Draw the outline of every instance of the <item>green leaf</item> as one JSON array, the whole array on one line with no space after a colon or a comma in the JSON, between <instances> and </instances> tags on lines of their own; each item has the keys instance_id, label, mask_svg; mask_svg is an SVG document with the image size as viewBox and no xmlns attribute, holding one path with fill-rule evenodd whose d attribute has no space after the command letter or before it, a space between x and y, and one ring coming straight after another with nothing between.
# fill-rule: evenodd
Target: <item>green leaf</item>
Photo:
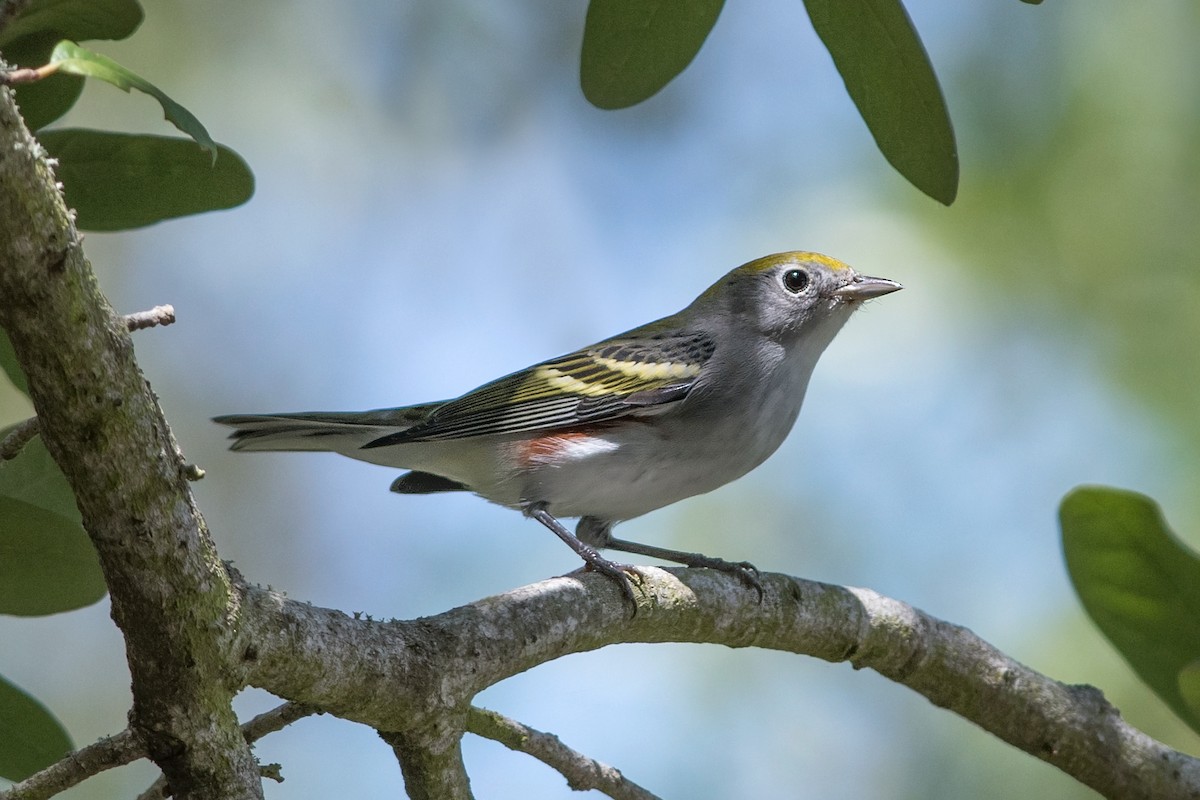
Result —
<instances>
[{"instance_id":1,"label":"green leaf","mask_svg":"<svg viewBox=\"0 0 1200 800\"><path fill-rule=\"evenodd\" d=\"M70 486L39 438L34 438L15 459L0 463L0 613L27 616L51 614L90 605L104 596L106 588L96 553L80 523L80 518ZM0 432L2 439L10 428Z\"/></svg>"},{"instance_id":2,"label":"green leaf","mask_svg":"<svg viewBox=\"0 0 1200 800\"><path fill-rule=\"evenodd\" d=\"M8 64L29 68L37 68L47 63L56 43L61 40L122 39L132 34L142 22L144 12L135 0L33 0L18 17L0 32L0 50ZM58 119L73 106L83 89L83 78L61 73L36 82L15 87L17 103L29 128L35 131Z\"/></svg>"},{"instance_id":3,"label":"green leaf","mask_svg":"<svg viewBox=\"0 0 1200 800\"><path fill-rule=\"evenodd\" d=\"M81 517L76 504L73 492L57 464L49 454L40 437L33 437L17 458L0 462L0 495L22 501L63 517L77 525L81 524ZM0 429L0 439L4 438L17 426L13 425Z\"/></svg>"},{"instance_id":4,"label":"green leaf","mask_svg":"<svg viewBox=\"0 0 1200 800\"><path fill-rule=\"evenodd\" d=\"M27 126L35 131L58 119L72 107L82 92L84 80L76 75L59 74L31 83L15 86L16 100ZM55 45L62 37L54 32L43 32L24 37L2 46L3 55L8 64L29 68L36 68L46 64Z\"/></svg>"},{"instance_id":5,"label":"green leaf","mask_svg":"<svg viewBox=\"0 0 1200 800\"><path fill-rule=\"evenodd\" d=\"M0 613L22 616L40 616L73 610L95 603L105 595L106 588L95 551L80 525L36 505L0 495Z\"/></svg>"},{"instance_id":6,"label":"green leaf","mask_svg":"<svg viewBox=\"0 0 1200 800\"><path fill-rule=\"evenodd\" d=\"M142 9L135 0L32 0L22 13L0 33L0 50L6 50L6 45L23 37L40 34L54 34L55 40L66 39L81 41L97 39L115 40L127 38L139 27L143 19Z\"/></svg>"},{"instance_id":7,"label":"green leaf","mask_svg":"<svg viewBox=\"0 0 1200 800\"><path fill-rule=\"evenodd\" d=\"M127 92L136 89L155 98L163 108L165 118L181 131L194 139L200 147L211 154L213 162L217 160L217 148L204 127L194 115L149 82L108 58L88 50L70 41L60 41L51 54L50 63L58 65L58 71L103 80Z\"/></svg>"},{"instance_id":8,"label":"green leaf","mask_svg":"<svg viewBox=\"0 0 1200 800\"><path fill-rule=\"evenodd\" d=\"M4 734L0 739L0 777L13 781L19 781L58 761L73 750L72 742L62 725L41 703L0 676L0 729Z\"/></svg>"},{"instance_id":9,"label":"green leaf","mask_svg":"<svg viewBox=\"0 0 1200 800\"><path fill-rule=\"evenodd\" d=\"M641 102L657 93L692 61L715 23L725 0L591 0L587 12L581 58L581 84L585 97L595 106L605 109L624 108Z\"/></svg>"},{"instance_id":10,"label":"green leaf","mask_svg":"<svg viewBox=\"0 0 1200 800\"><path fill-rule=\"evenodd\" d=\"M1177 681L1181 698L1194 715L1200 716L1200 660L1186 666L1179 673Z\"/></svg>"},{"instance_id":11,"label":"green leaf","mask_svg":"<svg viewBox=\"0 0 1200 800\"><path fill-rule=\"evenodd\" d=\"M4 330L0 328L0 367L16 387L23 393L28 395L28 387L25 375L19 365L12 347L11 341Z\"/></svg>"},{"instance_id":12,"label":"green leaf","mask_svg":"<svg viewBox=\"0 0 1200 800\"><path fill-rule=\"evenodd\" d=\"M67 204L77 210L77 225L85 230L108 231L140 227L166 219L236 206L248 200L254 192L254 178L247 165L235 152L223 146L217 146L220 157L214 166L195 145L185 139L73 129L41 132L38 137L48 152L60 162L56 172L63 185Z\"/></svg>"},{"instance_id":13,"label":"green leaf","mask_svg":"<svg viewBox=\"0 0 1200 800\"><path fill-rule=\"evenodd\" d=\"M959 168L954 134L939 84L920 40L900 0L804 0L815 29L831 55L851 97L885 158L910 182L927 195L946 205L952 204L958 190Z\"/></svg>"},{"instance_id":14,"label":"green leaf","mask_svg":"<svg viewBox=\"0 0 1200 800\"><path fill-rule=\"evenodd\" d=\"M1079 487L1067 495L1059 508L1066 565L1082 604L1095 623L1138 674L1177 715L1200 732L1200 714L1186 698L1195 688L1194 664L1200 659L1200 557L1172 536L1156 503L1142 494L1103 487Z\"/></svg>"}]
</instances>

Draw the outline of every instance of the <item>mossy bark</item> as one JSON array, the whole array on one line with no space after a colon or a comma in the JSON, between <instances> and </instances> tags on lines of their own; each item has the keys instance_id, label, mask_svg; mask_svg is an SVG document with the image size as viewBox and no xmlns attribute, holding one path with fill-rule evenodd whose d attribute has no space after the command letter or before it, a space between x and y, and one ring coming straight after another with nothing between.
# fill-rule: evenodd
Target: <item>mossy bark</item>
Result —
<instances>
[{"instance_id":1,"label":"mossy bark","mask_svg":"<svg viewBox=\"0 0 1200 800\"><path fill-rule=\"evenodd\" d=\"M136 362L127 326L103 297L55 181L52 166L21 120L10 90L0 87L0 321L25 372L45 444L72 486L85 527L97 550L111 596L112 615L125 637L134 700L130 726L167 776L176 798L261 798L259 771L229 703L241 682L228 673L225 652L236 625L235 597L183 474L177 448L156 400Z\"/></svg>"}]
</instances>

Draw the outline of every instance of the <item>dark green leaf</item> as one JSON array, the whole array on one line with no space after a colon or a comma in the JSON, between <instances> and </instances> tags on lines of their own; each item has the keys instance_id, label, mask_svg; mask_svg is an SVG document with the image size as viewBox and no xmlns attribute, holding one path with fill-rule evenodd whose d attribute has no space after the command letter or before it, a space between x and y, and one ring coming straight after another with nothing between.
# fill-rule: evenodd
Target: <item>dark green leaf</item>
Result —
<instances>
[{"instance_id":1,"label":"dark green leaf","mask_svg":"<svg viewBox=\"0 0 1200 800\"><path fill-rule=\"evenodd\" d=\"M64 187L67 204L77 210L77 225L85 230L108 231L139 227L170 218L236 206L248 200L254 191L254 177L241 157L225 146L217 146L220 156L215 166L194 144L184 139L72 129L44 132L38 136L49 153L61 162L56 171Z\"/></svg>"},{"instance_id":2,"label":"dark green leaf","mask_svg":"<svg viewBox=\"0 0 1200 800\"><path fill-rule=\"evenodd\" d=\"M8 497L0 496L0 612L18 616L39 616L72 610L95 603L104 596L106 589L95 551L80 525L41 507Z\"/></svg>"},{"instance_id":3,"label":"dark green leaf","mask_svg":"<svg viewBox=\"0 0 1200 800\"><path fill-rule=\"evenodd\" d=\"M954 133L937 79L919 38L899 0L804 0L815 29L829 51L849 93L885 158L908 180L927 195L949 206L957 194L959 171Z\"/></svg>"},{"instance_id":4,"label":"dark green leaf","mask_svg":"<svg viewBox=\"0 0 1200 800\"><path fill-rule=\"evenodd\" d=\"M4 330L0 328L0 367L16 387L23 393L28 394L28 388L25 376L18 363L9 338Z\"/></svg>"},{"instance_id":5,"label":"dark green leaf","mask_svg":"<svg viewBox=\"0 0 1200 800\"><path fill-rule=\"evenodd\" d=\"M34 437L21 452L17 458L0 462L0 496L4 496L33 505L60 516L78 525L81 520L72 490L57 464L48 453L40 437ZM8 426L0 430L0 439L5 438L16 426Z\"/></svg>"},{"instance_id":6,"label":"dark green leaf","mask_svg":"<svg viewBox=\"0 0 1200 800\"><path fill-rule=\"evenodd\" d=\"M28 616L50 614L90 605L103 597L106 589L96 554L83 528L71 489L39 438L34 438L15 459L0 463L0 613ZM9 432L0 430L0 439Z\"/></svg>"},{"instance_id":7,"label":"dark green leaf","mask_svg":"<svg viewBox=\"0 0 1200 800\"><path fill-rule=\"evenodd\" d=\"M41 703L0 676L0 730L4 735L0 736L0 777L13 781L19 781L60 760L73 749L71 740L61 724Z\"/></svg>"},{"instance_id":8,"label":"dark green leaf","mask_svg":"<svg viewBox=\"0 0 1200 800\"><path fill-rule=\"evenodd\" d=\"M114 40L127 38L139 27L143 18L142 8L135 0L32 0L22 13L0 33L0 50L4 50L6 44L27 36L39 34L54 34L55 40L66 39L77 41L100 39Z\"/></svg>"},{"instance_id":9,"label":"dark green leaf","mask_svg":"<svg viewBox=\"0 0 1200 800\"><path fill-rule=\"evenodd\" d=\"M1194 665L1200 658L1200 557L1172 536L1155 502L1142 494L1102 487L1078 487L1064 498L1059 511L1067 567L1082 604L1095 623L1140 676L1187 724L1200 732L1200 715L1184 696L1195 691Z\"/></svg>"},{"instance_id":10,"label":"dark green leaf","mask_svg":"<svg viewBox=\"0 0 1200 800\"><path fill-rule=\"evenodd\" d=\"M10 65L33 68L47 64L55 45L59 40L124 39L135 31L143 19L142 9L135 0L33 0L22 13L0 33L0 51ZM28 127L36 131L61 117L76 101L83 89L83 78L74 75L61 74L16 87L16 100Z\"/></svg>"},{"instance_id":11,"label":"dark green leaf","mask_svg":"<svg viewBox=\"0 0 1200 800\"><path fill-rule=\"evenodd\" d=\"M1021 0L1024 2L1028 4L1040 4L1044 1L1042 0Z\"/></svg>"},{"instance_id":12,"label":"dark green leaf","mask_svg":"<svg viewBox=\"0 0 1200 800\"><path fill-rule=\"evenodd\" d=\"M592 0L587 12L581 58L581 84L585 97L595 106L606 109L624 108L643 101L658 92L693 60L714 24L725 0Z\"/></svg>"},{"instance_id":13,"label":"dark green leaf","mask_svg":"<svg viewBox=\"0 0 1200 800\"><path fill-rule=\"evenodd\" d=\"M149 82L108 58L69 41L60 41L51 54L50 63L58 65L58 71L103 80L127 92L136 89L155 98L163 108L164 116L182 132L192 137L202 148L210 153L214 164L217 158L216 146L205 128L194 115Z\"/></svg>"},{"instance_id":14,"label":"dark green leaf","mask_svg":"<svg viewBox=\"0 0 1200 800\"><path fill-rule=\"evenodd\" d=\"M83 79L74 75L58 74L32 83L22 84L15 87L17 103L28 127L35 131L59 118L74 105L83 89ZM62 37L54 32L45 32L20 38L2 46L4 59L11 65L29 68L35 68L46 64L55 45Z\"/></svg>"}]
</instances>

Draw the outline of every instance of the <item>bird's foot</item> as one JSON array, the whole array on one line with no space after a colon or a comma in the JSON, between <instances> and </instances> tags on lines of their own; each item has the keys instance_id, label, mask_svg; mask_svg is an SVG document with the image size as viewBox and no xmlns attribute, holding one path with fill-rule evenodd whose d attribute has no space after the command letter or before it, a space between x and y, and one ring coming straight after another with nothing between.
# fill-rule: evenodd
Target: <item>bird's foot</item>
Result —
<instances>
[{"instance_id":1,"label":"bird's foot","mask_svg":"<svg viewBox=\"0 0 1200 800\"><path fill-rule=\"evenodd\" d=\"M628 601L632 609L632 616L636 616L637 610L637 603L632 584L631 577L641 584L642 576L636 567L612 561L603 557L595 550L590 553L579 553L585 563L583 569L606 576L616 583L624 599Z\"/></svg>"},{"instance_id":2,"label":"bird's foot","mask_svg":"<svg viewBox=\"0 0 1200 800\"><path fill-rule=\"evenodd\" d=\"M685 554L690 556L689 560L681 562L690 567L702 567L712 569L734 575L744 586L757 592L759 604L764 599L764 591L759 576L759 570L749 561L731 562L723 559L696 554Z\"/></svg>"}]
</instances>

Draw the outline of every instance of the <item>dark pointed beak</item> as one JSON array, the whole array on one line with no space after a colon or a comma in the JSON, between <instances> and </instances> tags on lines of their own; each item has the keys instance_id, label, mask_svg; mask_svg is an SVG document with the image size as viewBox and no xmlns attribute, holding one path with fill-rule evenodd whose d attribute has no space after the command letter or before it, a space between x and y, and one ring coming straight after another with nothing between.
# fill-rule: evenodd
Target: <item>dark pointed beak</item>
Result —
<instances>
[{"instance_id":1,"label":"dark pointed beak","mask_svg":"<svg viewBox=\"0 0 1200 800\"><path fill-rule=\"evenodd\" d=\"M832 296L841 299L855 301L865 300L885 295L899 290L903 288L899 283L888 279L858 275L854 277L852 281L846 285L833 291Z\"/></svg>"}]
</instances>

